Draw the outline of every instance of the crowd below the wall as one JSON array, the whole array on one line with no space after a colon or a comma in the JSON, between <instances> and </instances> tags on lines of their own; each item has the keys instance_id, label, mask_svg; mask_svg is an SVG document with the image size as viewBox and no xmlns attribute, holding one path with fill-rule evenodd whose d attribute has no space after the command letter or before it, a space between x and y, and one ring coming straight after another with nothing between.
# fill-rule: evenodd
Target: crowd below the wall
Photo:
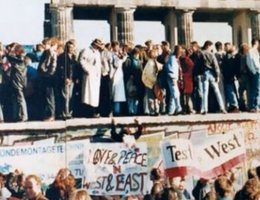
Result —
<instances>
[{"instance_id":1,"label":"crowd below the wall","mask_svg":"<svg viewBox=\"0 0 260 200\"><path fill-rule=\"evenodd\" d=\"M11 200L86 200L164 200L260 200L260 166L248 170L248 176L246 179L245 184L237 185L237 175L235 169L231 169L224 174L212 179L201 178L196 181L194 186L189 192L186 186L186 182L184 177L180 177L168 178L164 177L162 171L157 168L153 168L150 173L150 179L152 182L151 190L146 194L132 195L117 195L95 196L89 195L87 190L89 186L88 182L83 183L79 183L69 170L65 168L59 170L59 171L51 184L47 185L42 183L40 178L36 175L26 175L18 170L7 174L0 173L0 198L4 200L8 199Z\"/></svg>"},{"instance_id":2,"label":"crowd below the wall","mask_svg":"<svg viewBox=\"0 0 260 200\"><path fill-rule=\"evenodd\" d=\"M90 46L77 52L76 41L71 39L64 44L56 38L45 38L41 43L36 45L34 51L26 54L23 46L15 42L5 46L0 43L0 122L20 122L37 120L52 121L56 119L63 119L87 117L135 116L142 115L156 116L161 115L198 114L217 113L260 112L260 58L259 53L260 47L258 39L253 39L251 45L244 43L237 47L228 42L224 44L220 42L213 43L207 39L201 48L195 40L188 46L177 45L171 51L169 42L163 41L159 44L154 44L150 39L143 45L121 44L117 41L105 44L99 39L94 39Z\"/></svg>"}]
</instances>

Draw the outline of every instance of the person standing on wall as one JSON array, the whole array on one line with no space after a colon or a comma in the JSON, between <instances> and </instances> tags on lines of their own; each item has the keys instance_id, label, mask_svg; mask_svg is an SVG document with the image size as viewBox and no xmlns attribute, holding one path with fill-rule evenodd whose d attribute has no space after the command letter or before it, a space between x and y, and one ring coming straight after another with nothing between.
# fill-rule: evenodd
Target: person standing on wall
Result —
<instances>
[{"instance_id":1,"label":"person standing on wall","mask_svg":"<svg viewBox=\"0 0 260 200\"><path fill-rule=\"evenodd\" d=\"M49 38L47 42L46 40L45 50L41 57L41 59L39 63L38 69L40 85L40 89L39 89L42 96L42 101L43 111L42 116L45 122L46 121L54 121L55 119L55 85L55 75L57 64L57 60L58 52L57 52L60 41L56 38Z\"/></svg>"},{"instance_id":2,"label":"person standing on wall","mask_svg":"<svg viewBox=\"0 0 260 200\"><path fill-rule=\"evenodd\" d=\"M260 108L260 67L259 46L259 42L257 39L253 39L251 43L252 47L247 55L246 61L249 71L250 77L251 75L250 82L250 86L249 105L250 112L258 112Z\"/></svg>"},{"instance_id":3,"label":"person standing on wall","mask_svg":"<svg viewBox=\"0 0 260 200\"><path fill-rule=\"evenodd\" d=\"M104 45L100 39L96 39L92 42L90 47L82 50L79 56L79 61L83 70L82 87L82 103L86 105L86 112L85 116L88 117L99 117L99 114L97 113L97 109L99 105L100 90L101 78L101 67L102 69L101 58L100 49L104 47L102 46Z\"/></svg>"},{"instance_id":4,"label":"person standing on wall","mask_svg":"<svg viewBox=\"0 0 260 200\"><path fill-rule=\"evenodd\" d=\"M75 44L73 41L69 40L65 45L65 52L58 56L57 63L57 67L56 76L57 80L58 94L60 101L60 106L58 110L58 117L60 117L64 119L68 119L72 117L72 110L73 112L72 106L73 96L72 94L74 86L74 74L76 66L79 63L76 61Z\"/></svg>"},{"instance_id":5,"label":"person standing on wall","mask_svg":"<svg viewBox=\"0 0 260 200\"><path fill-rule=\"evenodd\" d=\"M219 104L221 114L222 113L226 113L226 112L224 104L219 88L218 81L219 83L220 71L219 66L217 60L215 56L212 52L212 47L213 43L211 41L207 40L204 44L202 52L203 66L202 84L203 88L202 106L201 111L202 114L206 114L208 111L208 103L209 85L211 85L212 86L217 99L218 104Z\"/></svg>"}]
</instances>

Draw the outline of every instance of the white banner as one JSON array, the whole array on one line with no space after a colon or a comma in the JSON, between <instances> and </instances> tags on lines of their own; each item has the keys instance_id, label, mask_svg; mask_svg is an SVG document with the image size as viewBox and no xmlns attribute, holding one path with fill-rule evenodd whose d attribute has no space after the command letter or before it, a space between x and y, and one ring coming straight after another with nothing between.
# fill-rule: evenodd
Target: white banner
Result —
<instances>
[{"instance_id":1,"label":"white banner","mask_svg":"<svg viewBox=\"0 0 260 200\"><path fill-rule=\"evenodd\" d=\"M180 139L176 139L168 141L163 141L161 145L161 150L163 158L163 161L166 173L169 177L184 176L188 174L199 175L197 176L208 178L215 177L223 173L227 170L237 165L245 160L245 156L246 152L243 134L238 131L237 133L231 132L221 135L211 136L204 140L199 144L196 141L196 145L192 145L191 140Z\"/></svg>"},{"instance_id":2,"label":"white banner","mask_svg":"<svg viewBox=\"0 0 260 200\"><path fill-rule=\"evenodd\" d=\"M65 149L64 144L50 144L48 145L32 145L12 147L0 147L0 172L5 174L10 172L14 172L15 169L22 171L26 174L36 174L40 176L45 183L51 183L54 179L56 175L60 168L64 168L66 166L65 159Z\"/></svg>"},{"instance_id":3,"label":"white banner","mask_svg":"<svg viewBox=\"0 0 260 200\"><path fill-rule=\"evenodd\" d=\"M0 172L6 174L12 172L16 169L23 172L28 175L29 174L35 174L41 177L43 182L47 184L51 183L54 179L61 168L66 168L66 167L70 169L75 178L81 178L85 176L85 167L83 159L84 158L83 154L87 155L87 151L85 154L84 152L89 143L89 140L82 140L80 141L76 141L58 144L45 143L41 143L32 145L28 145L9 147L0 147Z\"/></svg>"},{"instance_id":4,"label":"white banner","mask_svg":"<svg viewBox=\"0 0 260 200\"><path fill-rule=\"evenodd\" d=\"M89 190L88 190L91 195L115 195L138 194L145 194L147 180L148 176L147 167L147 145L144 143L139 143L133 148L128 148L125 144L121 143L99 143L95 144L91 144L89 155L86 165L87 171L89 172L86 178L89 182Z\"/></svg>"},{"instance_id":5,"label":"white banner","mask_svg":"<svg viewBox=\"0 0 260 200\"><path fill-rule=\"evenodd\" d=\"M223 173L227 170L237 165L245 160L246 151L245 146L244 138L243 134L239 132L238 133L231 132L221 135L217 135L210 140L210 136L205 142L200 145L196 146L195 151L197 156L197 160L199 168L203 173L204 176L209 177L216 176Z\"/></svg>"},{"instance_id":6,"label":"white banner","mask_svg":"<svg viewBox=\"0 0 260 200\"><path fill-rule=\"evenodd\" d=\"M163 161L165 169L167 176L173 177L178 176L184 176L188 173L186 169L194 165L194 158L193 154L192 145L190 141L186 139L174 139L172 140L166 140L161 143L161 148L163 156Z\"/></svg>"}]
</instances>

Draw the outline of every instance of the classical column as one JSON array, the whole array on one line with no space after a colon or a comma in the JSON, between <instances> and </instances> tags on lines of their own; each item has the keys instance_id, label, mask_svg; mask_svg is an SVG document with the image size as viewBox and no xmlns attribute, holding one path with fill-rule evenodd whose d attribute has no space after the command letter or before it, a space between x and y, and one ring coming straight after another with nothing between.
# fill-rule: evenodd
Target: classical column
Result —
<instances>
[{"instance_id":1,"label":"classical column","mask_svg":"<svg viewBox=\"0 0 260 200\"><path fill-rule=\"evenodd\" d=\"M51 19L51 32L52 36L55 36L65 42L66 41L74 38L73 21L73 6L69 5L62 5L56 4L52 4L50 5Z\"/></svg>"},{"instance_id":2,"label":"classical column","mask_svg":"<svg viewBox=\"0 0 260 200\"><path fill-rule=\"evenodd\" d=\"M49 37L51 37L51 17L50 8L50 4L47 4L46 2L44 10L44 25L43 23L44 29L44 38Z\"/></svg>"},{"instance_id":3,"label":"classical column","mask_svg":"<svg viewBox=\"0 0 260 200\"><path fill-rule=\"evenodd\" d=\"M114 8L110 10L112 11L111 12L109 17L110 31L110 37L111 41L117 41L118 39L118 32L117 23L116 12Z\"/></svg>"},{"instance_id":4,"label":"classical column","mask_svg":"<svg viewBox=\"0 0 260 200\"><path fill-rule=\"evenodd\" d=\"M252 38L251 21L250 12L249 14L248 10L236 10L238 11L234 12L232 20L230 24L232 26L233 38L233 45L234 43L237 47L238 46L242 43L246 43L250 44Z\"/></svg>"},{"instance_id":5,"label":"classical column","mask_svg":"<svg viewBox=\"0 0 260 200\"><path fill-rule=\"evenodd\" d=\"M121 43L125 43L123 44L129 43L133 43L134 39L133 33L134 25L134 13L135 9L133 8L125 8L117 7L112 10L110 18L111 32L111 39L116 40L117 40Z\"/></svg>"},{"instance_id":6,"label":"classical column","mask_svg":"<svg viewBox=\"0 0 260 200\"><path fill-rule=\"evenodd\" d=\"M252 10L251 13L251 26L252 34L252 38L259 38L260 36L260 11L256 10Z\"/></svg>"},{"instance_id":7,"label":"classical column","mask_svg":"<svg viewBox=\"0 0 260 200\"><path fill-rule=\"evenodd\" d=\"M179 10L177 11L177 15L178 21L177 19L178 33L178 43L184 45L189 46L193 39L193 16L192 16L194 11L192 10Z\"/></svg>"},{"instance_id":8,"label":"classical column","mask_svg":"<svg viewBox=\"0 0 260 200\"><path fill-rule=\"evenodd\" d=\"M166 15L162 22L164 24L165 30L165 36L166 40L170 43L171 48L178 44L177 24L176 18L176 14L174 10L175 9L170 9Z\"/></svg>"}]
</instances>

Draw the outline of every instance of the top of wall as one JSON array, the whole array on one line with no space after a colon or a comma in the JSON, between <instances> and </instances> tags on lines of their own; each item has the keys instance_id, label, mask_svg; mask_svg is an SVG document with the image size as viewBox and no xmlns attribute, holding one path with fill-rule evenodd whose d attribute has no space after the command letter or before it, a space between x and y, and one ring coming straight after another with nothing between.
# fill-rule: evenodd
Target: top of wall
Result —
<instances>
[{"instance_id":1,"label":"top of wall","mask_svg":"<svg viewBox=\"0 0 260 200\"><path fill-rule=\"evenodd\" d=\"M74 4L80 6L104 6L127 7L145 6L150 7L173 7L183 9L194 9L198 8L215 9L219 8L232 9L260 9L260 1L258 0L52 0L50 1L54 4Z\"/></svg>"}]
</instances>

